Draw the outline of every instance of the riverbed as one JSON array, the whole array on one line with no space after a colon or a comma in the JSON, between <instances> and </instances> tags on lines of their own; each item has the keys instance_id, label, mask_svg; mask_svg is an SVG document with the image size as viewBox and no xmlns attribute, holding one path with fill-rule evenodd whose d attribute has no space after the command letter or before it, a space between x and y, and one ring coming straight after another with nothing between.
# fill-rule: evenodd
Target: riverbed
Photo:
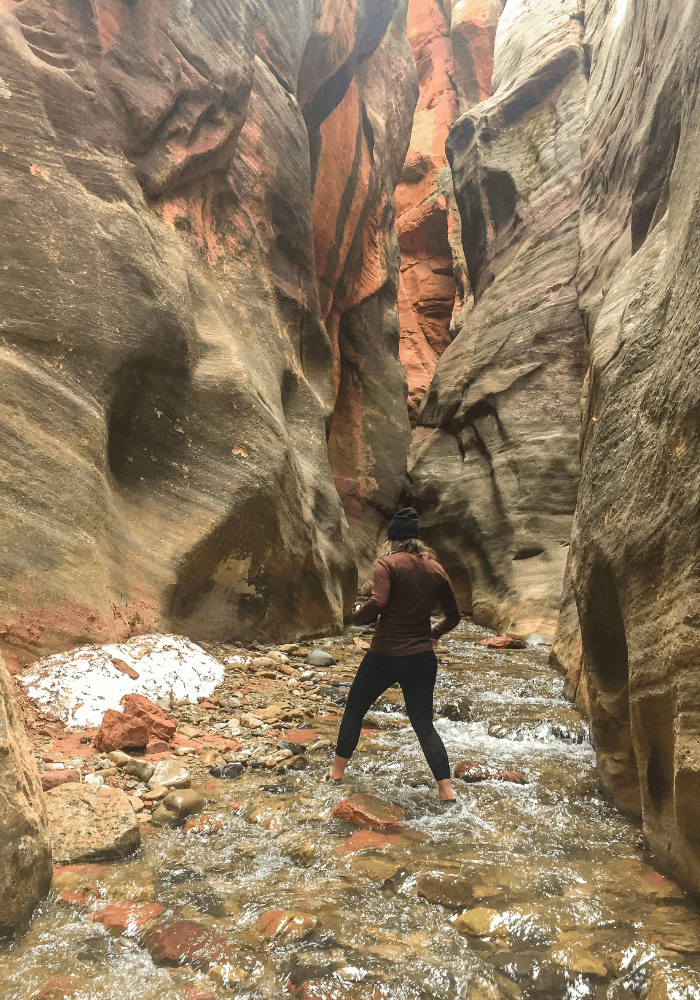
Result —
<instances>
[{"instance_id":1,"label":"riverbed","mask_svg":"<svg viewBox=\"0 0 700 1000\"><path fill-rule=\"evenodd\" d=\"M461 761L487 766L496 777L473 783L455 780L456 806L442 805L395 691L372 709L373 729L367 729L340 787L322 783L333 750L308 755L308 767L282 774L249 767L238 779L206 781L208 827L201 832L145 826L141 851L129 860L83 866L68 874L37 912L26 936L0 948L0 997L4 1000L72 997L76 1000L212 1000L232 996L257 1000L286 997L418 1000L584 1000L700 1000L700 925L696 906L671 879L658 872L636 825L605 801L598 784L594 753L583 718L563 696L563 679L547 665L547 647L495 651L476 644L487 633L467 621L441 643L436 707L462 702L457 712L436 722L454 766ZM365 831L331 815L342 798L370 793L405 811L399 832ZM108 905L125 901L156 917L148 924L110 928L94 917ZM167 924L186 937L180 966L156 931ZM338 721L325 717L314 728L331 740ZM360 632L355 628L329 648L334 652ZM500 780L499 771L515 775L520 781Z\"/></svg>"}]
</instances>

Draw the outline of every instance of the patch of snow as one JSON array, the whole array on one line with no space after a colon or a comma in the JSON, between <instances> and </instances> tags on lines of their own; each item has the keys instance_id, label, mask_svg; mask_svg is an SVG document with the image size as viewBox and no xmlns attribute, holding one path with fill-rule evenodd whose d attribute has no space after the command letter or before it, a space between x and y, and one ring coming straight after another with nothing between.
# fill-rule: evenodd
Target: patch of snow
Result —
<instances>
[{"instance_id":1,"label":"patch of snow","mask_svg":"<svg viewBox=\"0 0 700 1000\"><path fill-rule=\"evenodd\" d=\"M29 697L70 726L87 728L99 726L107 709L121 710L120 699L128 693L141 694L153 700L169 697L173 700L188 698L195 703L198 698L211 695L224 676L224 667L195 643L181 636L155 634L135 637L123 643L83 647L57 654L35 663L18 678ZM114 657L139 675L135 680L113 663Z\"/></svg>"}]
</instances>

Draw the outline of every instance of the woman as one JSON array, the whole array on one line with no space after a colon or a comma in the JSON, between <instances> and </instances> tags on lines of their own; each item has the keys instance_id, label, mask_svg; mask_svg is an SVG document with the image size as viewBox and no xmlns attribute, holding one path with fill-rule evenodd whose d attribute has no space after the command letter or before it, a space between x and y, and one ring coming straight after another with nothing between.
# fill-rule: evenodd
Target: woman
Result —
<instances>
[{"instance_id":1,"label":"woman","mask_svg":"<svg viewBox=\"0 0 700 1000\"><path fill-rule=\"evenodd\" d=\"M352 621L359 625L379 620L369 651L362 660L350 690L338 737L335 760L326 780L339 782L359 739L363 719L371 704L388 688L398 681L402 689L408 716L438 786L439 796L442 801L454 801L448 757L444 745L433 724L433 692L437 671L437 659L433 648L442 635L455 628L461 618L450 580L430 549L419 540L418 516L413 508L405 508L395 514L389 526L387 549L375 564L372 596L366 604L353 613ZM444 613L444 619L431 630L430 614L438 602Z\"/></svg>"}]
</instances>

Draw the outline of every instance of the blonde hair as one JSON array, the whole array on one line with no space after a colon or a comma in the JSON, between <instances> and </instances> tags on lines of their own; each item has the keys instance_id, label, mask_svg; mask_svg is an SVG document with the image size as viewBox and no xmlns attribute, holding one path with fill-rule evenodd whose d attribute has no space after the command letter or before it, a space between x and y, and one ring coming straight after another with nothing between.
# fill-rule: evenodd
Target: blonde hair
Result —
<instances>
[{"instance_id":1,"label":"blonde hair","mask_svg":"<svg viewBox=\"0 0 700 1000\"><path fill-rule=\"evenodd\" d=\"M407 539L387 540L382 547L379 556L384 556L401 552L407 552L425 558L437 559L436 553L428 546L424 542L417 538L409 538Z\"/></svg>"}]
</instances>

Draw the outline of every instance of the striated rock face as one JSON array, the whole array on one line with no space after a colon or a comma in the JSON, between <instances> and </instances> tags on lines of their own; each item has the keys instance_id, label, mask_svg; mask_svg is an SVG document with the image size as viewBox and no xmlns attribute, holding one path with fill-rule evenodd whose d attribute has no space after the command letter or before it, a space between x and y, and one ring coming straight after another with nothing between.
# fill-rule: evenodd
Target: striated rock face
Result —
<instances>
[{"instance_id":1,"label":"striated rock face","mask_svg":"<svg viewBox=\"0 0 700 1000\"><path fill-rule=\"evenodd\" d=\"M0 275L3 461L2 641L16 661L85 641L115 639L151 628L202 637L288 636L337 628L354 591L356 570L349 526L333 483L326 439L331 422L334 472L353 522L396 500L401 487L408 430L395 303L397 263L392 194L407 145L416 91L402 0L269 4L261 0L208 0L178 8L159 2L29 0L0 5L0 199L0 238L5 249Z\"/></svg>"},{"instance_id":2,"label":"striated rock face","mask_svg":"<svg viewBox=\"0 0 700 1000\"><path fill-rule=\"evenodd\" d=\"M36 904L48 893L52 878L51 852L46 811L40 778L18 714L12 681L0 657L0 937L10 934L27 923Z\"/></svg>"},{"instance_id":3,"label":"striated rock face","mask_svg":"<svg viewBox=\"0 0 700 1000\"><path fill-rule=\"evenodd\" d=\"M503 6L501 0L451 4L442 0L409 0L408 36L418 69L420 90L408 154L396 193L398 237L401 249L401 275L399 291L399 310L401 329L401 361L407 375L409 390L409 414L413 423L440 356L450 342L450 322L454 311L459 312L470 298L459 235L460 225L445 146L449 131L459 115L490 95L496 25Z\"/></svg>"},{"instance_id":4,"label":"striated rock face","mask_svg":"<svg viewBox=\"0 0 700 1000\"><path fill-rule=\"evenodd\" d=\"M581 623L583 677L587 685L592 727L603 783L619 805L642 814L645 833L655 853L675 868L695 891L700 890L700 697L696 667L700 646L698 527L700 440L697 417L700 356L697 334L700 276L698 269L700 198L697 153L700 136L700 3L670 0L611 5L595 0L587 3L586 36L592 68L584 138L581 233L580 299L590 337L591 359L582 438L582 475L571 545L571 576ZM566 654L566 631L561 632L561 658L575 676L577 656Z\"/></svg>"},{"instance_id":5,"label":"striated rock face","mask_svg":"<svg viewBox=\"0 0 700 1000\"><path fill-rule=\"evenodd\" d=\"M313 106L330 104L334 108L320 127L314 189L314 235L322 312L334 348L336 398L328 446L335 484L347 515L361 579L371 574L379 529L393 513L405 484L406 455L411 436L406 407L406 376L399 360L399 321L397 301L400 256L394 226L394 193L407 151L416 99L415 65L406 36L406 3L367 0L366 28L358 43L356 80L340 91L336 75L313 100ZM344 19L354 4L335 4ZM367 50L381 37L381 43L368 59ZM383 32L393 6L398 8L387 30ZM314 166L314 133L310 130L312 162Z\"/></svg>"},{"instance_id":6,"label":"striated rock face","mask_svg":"<svg viewBox=\"0 0 700 1000\"><path fill-rule=\"evenodd\" d=\"M552 636L558 611L578 475L579 400L585 362L585 344L574 281L578 264L580 142L586 87L581 23L575 0L510 0L499 23L496 39L492 97L463 115L452 129L447 145L462 225L462 245L475 306L462 314L458 335L441 357L422 407L409 458L410 500L421 513L427 540L436 547L457 588L463 608L473 607L477 620L496 629L531 636Z\"/></svg>"}]
</instances>

